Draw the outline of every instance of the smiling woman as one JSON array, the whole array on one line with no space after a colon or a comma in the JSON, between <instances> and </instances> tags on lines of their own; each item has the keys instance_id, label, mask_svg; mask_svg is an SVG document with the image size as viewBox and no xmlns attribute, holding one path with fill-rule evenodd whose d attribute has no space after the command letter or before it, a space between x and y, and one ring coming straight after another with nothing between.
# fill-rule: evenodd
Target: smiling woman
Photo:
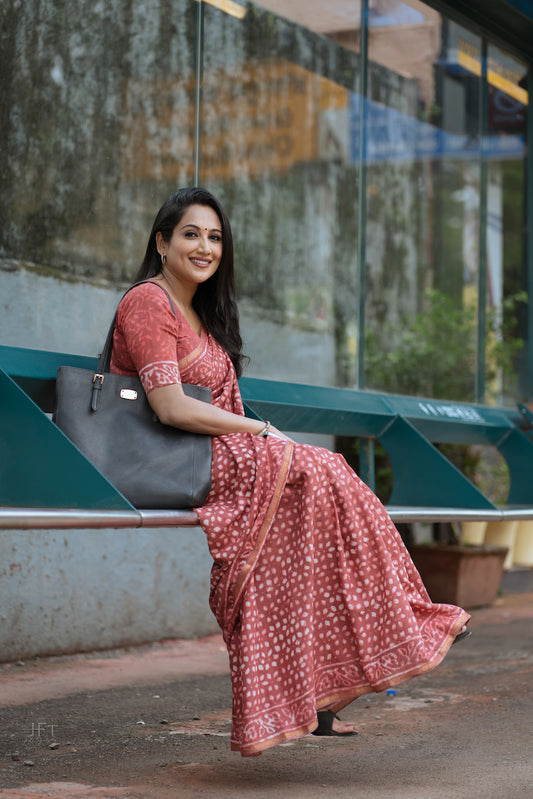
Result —
<instances>
[{"instance_id":1,"label":"smiling woman","mask_svg":"<svg viewBox=\"0 0 533 799\"><path fill-rule=\"evenodd\" d=\"M219 267L223 249L221 223L215 211L208 206L192 205L187 208L180 222L175 228L169 241L165 241L160 230L156 234L156 243L158 252L161 258L161 273L153 279L163 284L175 302L196 332L200 334L202 325L201 321L193 307L193 301L198 285L213 276Z\"/></svg>"},{"instance_id":2,"label":"smiling woman","mask_svg":"<svg viewBox=\"0 0 533 799\"><path fill-rule=\"evenodd\" d=\"M355 727L338 719L337 712L362 694L382 690L438 666L470 616L457 606L433 605L395 527L375 495L336 452L291 441L268 423L245 417L237 379L240 362L240 345L231 355L225 344L240 342L239 323L233 296L233 257L231 231L223 209L211 194L201 189L182 189L170 198L156 217L139 279L152 279L131 289L119 304L111 368L123 374L138 373L155 414L166 424L212 436L212 477L210 494L197 512L212 556L210 606L222 631L229 653L233 692L232 748L249 757L275 745L308 734L353 736ZM182 381L211 388L212 405L184 396ZM172 296L179 311L174 315L162 287Z\"/></svg>"},{"instance_id":3,"label":"smiling woman","mask_svg":"<svg viewBox=\"0 0 533 799\"><path fill-rule=\"evenodd\" d=\"M151 280L135 287L121 300L117 315L111 370L121 374L139 374L145 385L149 401L161 422L186 430L213 435L243 432L259 435L265 426L262 422L232 413L186 396L181 385L180 370L188 364L189 358L176 362L177 342L187 341L193 355L203 352L213 339L230 358L237 374L241 373L242 347L234 290L233 257L231 230L224 210L210 193L200 188L178 190L162 207L153 224L144 260L137 276L137 281ZM164 293L159 286L170 296L179 311L175 316ZM281 438L285 436L272 428Z\"/></svg>"}]
</instances>

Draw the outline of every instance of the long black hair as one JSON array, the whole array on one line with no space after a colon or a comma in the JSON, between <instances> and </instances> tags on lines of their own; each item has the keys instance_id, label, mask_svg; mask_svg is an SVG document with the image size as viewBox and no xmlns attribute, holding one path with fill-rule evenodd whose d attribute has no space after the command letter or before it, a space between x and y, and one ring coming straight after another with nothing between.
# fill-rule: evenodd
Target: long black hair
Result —
<instances>
[{"instance_id":1,"label":"long black hair","mask_svg":"<svg viewBox=\"0 0 533 799\"><path fill-rule=\"evenodd\" d=\"M240 334L239 317L235 296L233 240L229 220L225 211L217 199L209 192L201 187L178 189L160 208L153 223L144 258L136 277L136 282L156 276L161 270L161 259L157 249L156 235L159 231L165 242L169 242L176 226L180 221L188 207L192 205L208 206L214 210L220 220L222 233L222 255L218 269L206 282L199 284L193 299L193 307L205 328L227 352L233 362L238 378L242 373L244 357L242 353L242 339Z\"/></svg>"}]
</instances>

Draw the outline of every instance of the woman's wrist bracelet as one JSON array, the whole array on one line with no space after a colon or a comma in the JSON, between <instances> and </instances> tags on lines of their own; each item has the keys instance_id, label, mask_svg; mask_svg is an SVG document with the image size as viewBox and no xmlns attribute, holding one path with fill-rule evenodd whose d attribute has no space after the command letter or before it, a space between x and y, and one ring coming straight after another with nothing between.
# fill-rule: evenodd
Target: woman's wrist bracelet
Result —
<instances>
[{"instance_id":1,"label":"woman's wrist bracelet","mask_svg":"<svg viewBox=\"0 0 533 799\"><path fill-rule=\"evenodd\" d=\"M271 425L270 421L267 421L262 429L257 435L261 437L268 437L269 432Z\"/></svg>"}]
</instances>

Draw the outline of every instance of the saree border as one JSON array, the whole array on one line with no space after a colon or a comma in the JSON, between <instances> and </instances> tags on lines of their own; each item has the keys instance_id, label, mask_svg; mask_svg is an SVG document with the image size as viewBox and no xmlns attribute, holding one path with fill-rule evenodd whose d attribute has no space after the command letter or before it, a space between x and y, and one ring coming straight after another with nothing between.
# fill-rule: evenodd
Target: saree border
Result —
<instances>
[{"instance_id":1,"label":"saree border","mask_svg":"<svg viewBox=\"0 0 533 799\"><path fill-rule=\"evenodd\" d=\"M414 666L402 673L390 678L386 678L374 686L368 683L362 684L357 687L340 687L327 692L316 701L317 710L331 709L336 713L349 705L359 697L372 693L380 693L392 687L408 681L414 677L427 673L437 667L443 660L459 631L470 617L467 612L463 611L454 622L440 647L435 652L429 661ZM303 724L296 729L290 730L242 746L232 739L231 750L240 752L242 756L258 756L264 751L285 741L294 740L309 734L317 727L318 722Z\"/></svg>"},{"instance_id":2,"label":"saree border","mask_svg":"<svg viewBox=\"0 0 533 799\"><path fill-rule=\"evenodd\" d=\"M197 360L201 358L206 354L208 343L208 335L203 327L202 327L200 339L200 343L186 356L178 361L178 367L180 371L185 370Z\"/></svg>"},{"instance_id":3,"label":"saree border","mask_svg":"<svg viewBox=\"0 0 533 799\"><path fill-rule=\"evenodd\" d=\"M233 609L229 621L225 626L225 633L231 633L238 610L241 597L249 577L255 565L263 547L268 532L272 524L273 518L278 507L292 461L294 442L288 441L285 449L281 466L274 491L253 548L250 554L243 565L230 591L233 595Z\"/></svg>"}]
</instances>

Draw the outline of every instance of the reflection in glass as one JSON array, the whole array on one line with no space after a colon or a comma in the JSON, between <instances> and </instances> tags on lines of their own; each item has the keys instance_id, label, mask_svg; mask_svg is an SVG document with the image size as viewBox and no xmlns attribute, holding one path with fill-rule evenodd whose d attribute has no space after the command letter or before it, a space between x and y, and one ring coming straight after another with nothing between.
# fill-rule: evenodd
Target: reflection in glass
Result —
<instances>
[{"instance_id":1,"label":"reflection in glass","mask_svg":"<svg viewBox=\"0 0 533 799\"><path fill-rule=\"evenodd\" d=\"M525 338L523 297L525 285L524 262L524 239L525 221L524 188L526 118L528 94L525 88L526 66L495 46L488 46L487 74L488 92L486 149L488 168L487 227L487 314L490 320L496 320L496 330L491 333L487 355L487 371L492 379L488 386L491 398L513 403L520 394L519 373L521 343ZM503 363L496 358L503 348Z\"/></svg>"},{"instance_id":2,"label":"reflection in glass","mask_svg":"<svg viewBox=\"0 0 533 799\"><path fill-rule=\"evenodd\" d=\"M369 35L369 93L367 109L368 155L366 226L367 272L366 321L366 385L393 391L462 400L501 401L519 395L519 342L525 335L520 306L524 279L524 151L527 96L524 85L526 66L489 44L485 70L482 38L418 1L370 0L371 16Z\"/></svg>"},{"instance_id":3,"label":"reflection in glass","mask_svg":"<svg viewBox=\"0 0 533 799\"><path fill-rule=\"evenodd\" d=\"M479 72L469 69L463 58L482 46L479 38L420 2L375 1L370 3L369 58L367 212L366 385L397 392L474 401L479 254L481 124Z\"/></svg>"},{"instance_id":4,"label":"reflection in glass","mask_svg":"<svg viewBox=\"0 0 533 799\"><path fill-rule=\"evenodd\" d=\"M204 9L203 67L201 105L201 182L221 195L231 217L235 235L237 280L246 353L252 358L249 373L279 379L328 384L353 382L355 351L353 337L355 309L356 197L356 170L350 138L351 104L359 73L358 55L325 36L290 20L254 3L246 3L246 14L239 20L207 5ZM304 3L286 5L296 17L305 13ZM328 3L321 3L322 11L332 6Z\"/></svg>"},{"instance_id":5,"label":"reflection in glass","mask_svg":"<svg viewBox=\"0 0 533 799\"><path fill-rule=\"evenodd\" d=\"M120 286L134 276L154 210L176 187L199 181L222 196L235 227L238 286L246 348L252 359L251 375L353 387L361 373L356 358L357 346L363 351L365 387L448 398L496 402L521 396L519 340L527 335L520 293L526 284L525 200L526 67L522 63L419 0L369 0L367 96L361 99L361 9L360 0L202 0L170 0L147 5L123 0L97 4L83 0L80 21L72 21L67 0L26 0L23 15L8 3L4 17L0 110L2 143L0 255L4 273L25 273L28 265L63 278ZM359 162L366 130L366 161Z\"/></svg>"}]
</instances>

